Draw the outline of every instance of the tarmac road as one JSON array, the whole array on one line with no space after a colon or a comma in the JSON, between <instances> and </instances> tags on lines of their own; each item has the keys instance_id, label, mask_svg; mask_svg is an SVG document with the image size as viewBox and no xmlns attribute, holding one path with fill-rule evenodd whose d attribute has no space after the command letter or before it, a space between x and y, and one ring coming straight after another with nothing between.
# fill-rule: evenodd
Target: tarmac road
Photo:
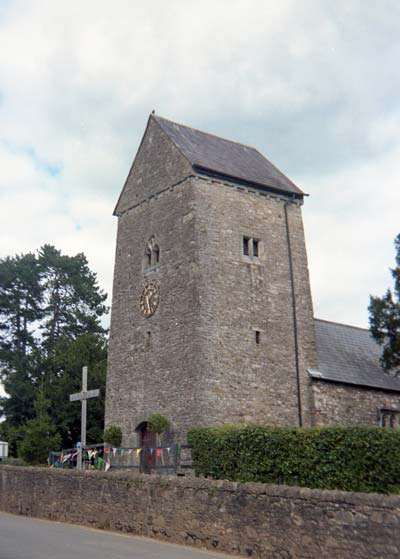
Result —
<instances>
[{"instance_id":1,"label":"tarmac road","mask_svg":"<svg viewBox=\"0 0 400 559\"><path fill-rule=\"evenodd\" d=\"M6 514L0 512L0 559L168 559L227 559L233 556L201 551L193 548L164 543L148 539L98 530L67 524L20 516Z\"/></svg>"}]
</instances>

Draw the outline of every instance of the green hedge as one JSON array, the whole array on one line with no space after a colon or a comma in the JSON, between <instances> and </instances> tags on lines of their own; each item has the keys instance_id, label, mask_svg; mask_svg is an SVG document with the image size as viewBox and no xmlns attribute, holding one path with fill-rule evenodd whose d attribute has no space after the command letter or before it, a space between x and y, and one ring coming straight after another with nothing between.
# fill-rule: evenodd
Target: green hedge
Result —
<instances>
[{"instance_id":1,"label":"green hedge","mask_svg":"<svg viewBox=\"0 0 400 559\"><path fill-rule=\"evenodd\" d=\"M367 426L347 427L298 428L248 425L230 425L217 428L194 428L188 432L188 442L191 446L195 473L217 479L225 479L244 482L259 482L292 485L314 488L369 492L392 493L400 494L400 430L385 430Z\"/></svg>"}]
</instances>

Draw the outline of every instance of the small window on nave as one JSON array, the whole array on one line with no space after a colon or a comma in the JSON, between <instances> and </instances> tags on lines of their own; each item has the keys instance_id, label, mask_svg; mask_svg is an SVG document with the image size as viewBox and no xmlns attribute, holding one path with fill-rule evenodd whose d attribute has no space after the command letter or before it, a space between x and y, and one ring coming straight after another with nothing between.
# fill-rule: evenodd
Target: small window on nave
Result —
<instances>
[{"instance_id":1,"label":"small window on nave","mask_svg":"<svg viewBox=\"0 0 400 559\"><path fill-rule=\"evenodd\" d=\"M380 409L380 426L383 428L395 428L400 427L400 410L394 409Z\"/></svg>"},{"instance_id":2,"label":"small window on nave","mask_svg":"<svg viewBox=\"0 0 400 559\"><path fill-rule=\"evenodd\" d=\"M152 236L147 243L145 248L144 259L144 269L148 269L158 265L160 261L160 248L154 236Z\"/></svg>"}]
</instances>

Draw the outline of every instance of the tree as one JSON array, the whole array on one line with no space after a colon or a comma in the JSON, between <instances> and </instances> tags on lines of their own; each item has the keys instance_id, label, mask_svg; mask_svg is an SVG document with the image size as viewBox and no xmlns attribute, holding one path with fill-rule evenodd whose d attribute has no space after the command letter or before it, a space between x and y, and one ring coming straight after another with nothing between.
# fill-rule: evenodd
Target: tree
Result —
<instances>
[{"instance_id":1,"label":"tree","mask_svg":"<svg viewBox=\"0 0 400 559\"><path fill-rule=\"evenodd\" d=\"M390 270L394 281L394 292L389 288L383 297L370 297L369 313L370 329L373 337L383 348L381 360L382 365L387 372L390 372L396 376L400 374L400 233L394 241L396 252L396 267Z\"/></svg>"},{"instance_id":2,"label":"tree","mask_svg":"<svg viewBox=\"0 0 400 559\"><path fill-rule=\"evenodd\" d=\"M31 253L0 259L0 377L8 397L0 398L0 414L6 418L1 427L1 432L9 434L14 450L24 436L24 428L31 430L39 426L29 421L38 419L37 410L34 405L40 391L48 401L52 424L62 436L62 444L70 446L80 438L80 411L77 406L69 403L69 393L81 391L81 373L83 365L89 365L89 382L101 389L101 397L90 403L88 418L88 441L98 441L102 439L104 408L104 392L107 348L105 334L101 319L108 310L105 304L106 294L98 287L96 275L90 269L85 255L81 253L74 256L64 255L52 245L45 245L35 254Z\"/></svg>"},{"instance_id":3,"label":"tree","mask_svg":"<svg viewBox=\"0 0 400 559\"><path fill-rule=\"evenodd\" d=\"M75 338L88 333L105 333L99 319L108 311L104 303L106 296L97 286L96 274L90 270L85 255L80 253L72 257L65 255L50 245L44 245L39 251L38 261L41 272L41 282L44 296L43 315L43 320L40 328L43 339L42 346L50 355L54 353L57 342L61 337Z\"/></svg>"},{"instance_id":4,"label":"tree","mask_svg":"<svg viewBox=\"0 0 400 559\"><path fill-rule=\"evenodd\" d=\"M49 402L44 396L43 392L38 392L35 404L36 417L28 421L24 429L24 434L22 440L17 444L18 456L27 462L33 464L40 464L45 462L51 450L58 450L61 443L61 437L48 414Z\"/></svg>"},{"instance_id":5,"label":"tree","mask_svg":"<svg viewBox=\"0 0 400 559\"><path fill-rule=\"evenodd\" d=\"M105 390L107 356L107 345L104 336L99 334L85 334L74 340L66 338L60 339L56 347L53 365L56 374L51 376L45 386L46 396L50 402L52 419L62 437L62 448L70 448L80 440L81 434L81 407L79 402L69 402L69 395L81 391L82 375L82 369L84 365L88 366L88 382L89 388L100 388L100 396L89 400L87 410L87 444L102 442L104 425Z\"/></svg>"},{"instance_id":6,"label":"tree","mask_svg":"<svg viewBox=\"0 0 400 559\"><path fill-rule=\"evenodd\" d=\"M37 340L34 333L34 325L38 323L42 316L41 304L43 295L37 258L33 253L28 254L0 260L0 380L4 380L4 387L10 398L1 400L0 404L10 424L17 426L22 424L34 416L32 384L37 366Z\"/></svg>"}]
</instances>

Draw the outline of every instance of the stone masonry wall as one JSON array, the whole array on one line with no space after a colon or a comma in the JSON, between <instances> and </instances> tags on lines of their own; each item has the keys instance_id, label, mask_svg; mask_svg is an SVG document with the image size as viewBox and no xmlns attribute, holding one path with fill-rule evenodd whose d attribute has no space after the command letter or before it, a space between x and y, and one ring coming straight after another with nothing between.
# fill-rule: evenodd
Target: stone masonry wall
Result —
<instances>
[{"instance_id":1,"label":"stone masonry wall","mask_svg":"<svg viewBox=\"0 0 400 559\"><path fill-rule=\"evenodd\" d=\"M177 441L184 442L187 431L191 426L246 422L291 425L298 425L299 420L293 311L286 212L288 216L296 305L300 386L304 425L311 425L309 376L306 369L316 367L313 313L301 211L301 205L284 196L277 196L231 183L194 176L186 161L154 120L150 119L147 130L117 207L119 218L110 334L106 406L106 425L117 424L123 429L123 445L140 444L136 432L139 425L153 413L161 413L169 418ZM157 282L161 301L152 317L144 318L139 309L140 294L147 282ZM146 243L153 235L160 248L160 263L148 269L143 265ZM244 257L242 249L243 235L259 240L259 255L257 259Z\"/></svg>"},{"instance_id":2,"label":"stone masonry wall","mask_svg":"<svg viewBox=\"0 0 400 559\"><path fill-rule=\"evenodd\" d=\"M400 405L400 399L398 393L391 392L358 387L343 384L331 383L325 381L313 380L313 386L314 408L314 421L316 425L379 425L379 411L381 408L390 409L399 409Z\"/></svg>"},{"instance_id":3,"label":"stone masonry wall","mask_svg":"<svg viewBox=\"0 0 400 559\"><path fill-rule=\"evenodd\" d=\"M135 432L140 423L147 420L152 413L160 413L168 417L178 440L183 438L180 433L201 420L204 415L201 411L201 393L198 388L201 354L196 330L198 314L196 247L194 237L193 195L189 182L183 179L190 173L188 163L154 120L150 119L148 128L118 204L119 221L115 265L110 333L105 416L106 425L115 424L122 428L124 445L141 444ZM160 300L155 314L147 318L142 315L139 308L139 301L143 288L149 282L155 282L159 286ZM146 244L153 235L160 248L160 264L147 269L144 263Z\"/></svg>"},{"instance_id":4,"label":"stone masonry wall","mask_svg":"<svg viewBox=\"0 0 400 559\"><path fill-rule=\"evenodd\" d=\"M167 541L250 557L268 559L398 559L400 552L400 497L314 490L259 484L239 484L230 482L191 478L170 478L118 472L114 473L86 472L0 466L0 510L11 513L33 516L157 538Z\"/></svg>"},{"instance_id":5,"label":"stone masonry wall","mask_svg":"<svg viewBox=\"0 0 400 559\"><path fill-rule=\"evenodd\" d=\"M206 394L207 424L247 422L289 425L298 425L298 407L291 284L285 212L287 206L296 298L300 376L304 425L310 425L310 398L307 368L315 366L316 360L312 304L300 205L292 203L287 199L266 195L250 188L239 188L235 185L219 181L191 178L196 207L195 224L201 274L198 279L202 338L206 365L204 370L203 389ZM259 243L259 259L243 257L242 244L243 236L257 239ZM260 343L256 345L255 330L260 331Z\"/></svg>"},{"instance_id":6,"label":"stone masonry wall","mask_svg":"<svg viewBox=\"0 0 400 559\"><path fill-rule=\"evenodd\" d=\"M203 372L202 359L197 332L199 313L197 279L199 272L197 263L193 214L191 210L193 194L190 184L184 182L151 201L119 217L119 226L108 362L106 410L106 425L116 424L122 427L124 438L123 445L137 445L135 429L153 413L160 413L170 420L178 439L182 439L180 433L196 423L201 423L203 418L201 385ZM160 299L156 312L151 317L145 317L140 313L139 302L143 288L149 282L157 282ZM160 248L160 264L147 270L143 266L143 257L147 240L154 235Z\"/></svg>"}]
</instances>

